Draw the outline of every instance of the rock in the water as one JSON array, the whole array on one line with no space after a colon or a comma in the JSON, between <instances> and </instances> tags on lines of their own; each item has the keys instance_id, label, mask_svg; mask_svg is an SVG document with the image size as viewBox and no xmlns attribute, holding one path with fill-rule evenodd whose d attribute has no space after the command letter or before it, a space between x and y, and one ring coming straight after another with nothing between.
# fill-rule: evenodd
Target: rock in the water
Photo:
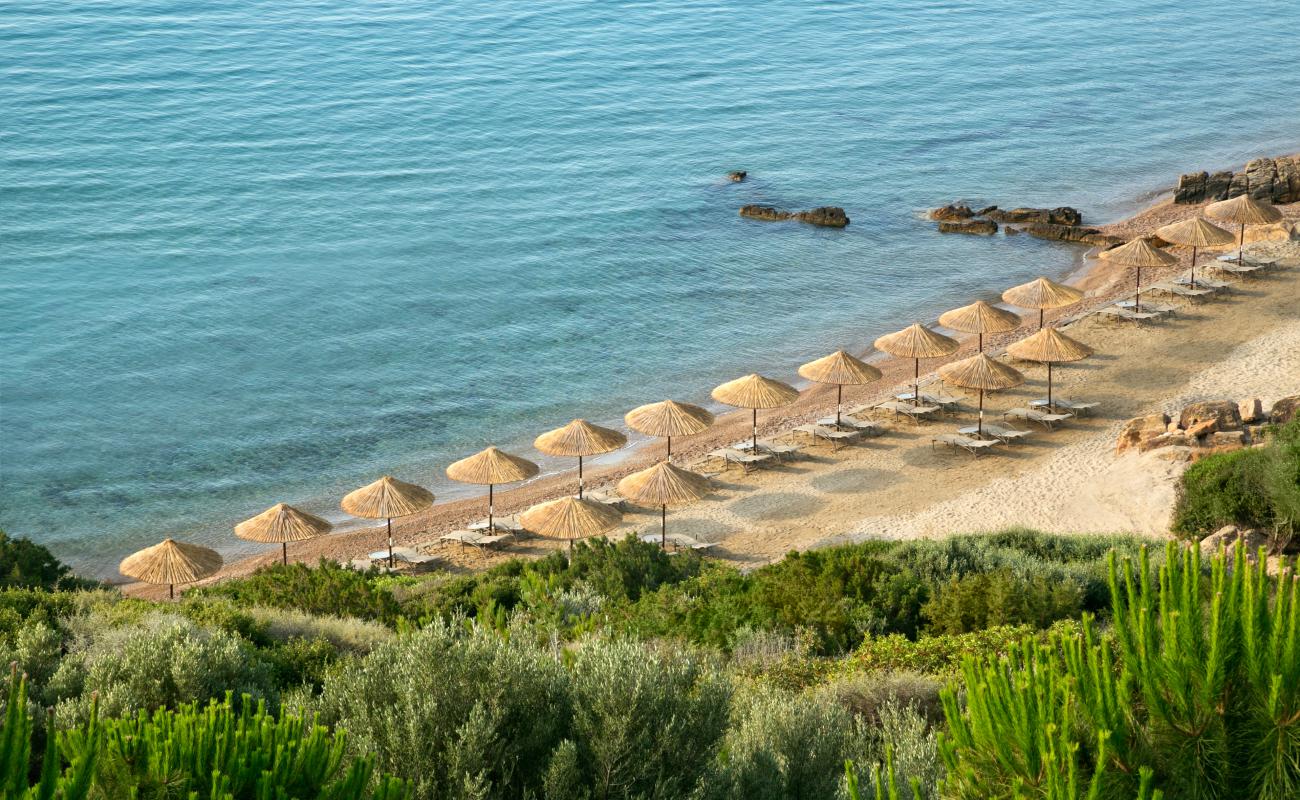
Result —
<instances>
[{"instance_id":1,"label":"rock in the water","mask_svg":"<svg viewBox=\"0 0 1300 800\"><path fill-rule=\"evenodd\" d=\"M991 235L996 234L998 227L997 223L990 220L980 219L958 221L949 221L939 222L938 231L944 233L960 233L980 235Z\"/></svg>"},{"instance_id":2,"label":"rock in the water","mask_svg":"<svg viewBox=\"0 0 1300 800\"><path fill-rule=\"evenodd\" d=\"M1174 202L1181 204L1191 204L1201 202L1205 196L1207 180L1209 176L1206 171L1181 175L1174 193Z\"/></svg>"},{"instance_id":3,"label":"rock in the water","mask_svg":"<svg viewBox=\"0 0 1300 800\"><path fill-rule=\"evenodd\" d=\"M1056 225L1075 226L1080 225L1082 221L1082 214L1072 207L1058 207L1053 209L1033 208L1019 208L1004 210L994 207L982 215L999 222L1010 223L1039 223Z\"/></svg>"},{"instance_id":4,"label":"rock in the water","mask_svg":"<svg viewBox=\"0 0 1300 800\"><path fill-rule=\"evenodd\" d=\"M768 221L796 220L819 226L836 227L845 227L850 221L842 208L836 207L821 207L807 211L794 212L778 209L772 206L752 205L745 205L738 211L741 216Z\"/></svg>"},{"instance_id":5,"label":"rock in the water","mask_svg":"<svg viewBox=\"0 0 1300 800\"><path fill-rule=\"evenodd\" d=\"M1071 242L1103 247L1110 247L1125 242L1122 238L1105 234L1096 228L1048 223L1030 223L1020 230L1038 238L1059 241Z\"/></svg>"},{"instance_id":6,"label":"rock in the water","mask_svg":"<svg viewBox=\"0 0 1300 800\"><path fill-rule=\"evenodd\" d=\"M793 215L794 219L814 225L832 227L846 227L850 221L843 208L826 206L799 212Z\"/></svg>"},{"instance_id":7,"label":"rock in the water","mask_svg":"<svg viewBox=\"0 0 1300 800\"><path fill-rule=\"evenodd\" d=\"M1283 425L1294 419L1297 415L1297 409L1300 408L1300 396L1290 396L1279 399L1272 405L1269 416L1270 423L1274 425Z\"/></svg>"},{"instance_id":8,"label":"rock in the water","mask_svg":"<svg viewBox=\"0 0 1300 800\"><path fill-rule=\"evenodd\" d=\"M1204 401L1188 405L1182 410L1179 420L1180 426L1190 432L1193 427L1208 420L1214 420L1216 424L1214 429L1226 431L1231 430L1241 430L1242 425L1237 403L1230 400L1220 400L1216 401Z\"/></svg>"},{"instance_id":9,"label":"rock in the water","mask_svg":"<svg viewBox=\"0 0 1300 800\"><path fill-rule=\"evenodd\" d=\"M727 176L730 181L735 182L741 182L745 180L747 176L747 172L742 170L728 172Z\"/></svg>"},{"instance_id":10,"label":"rock in the water","mask_svg":"<svg viewBox=\"0 0 1300 800\"><path fill-rule=\"evenodd\" d=\"M989 214L998 210L998 206L994 205L990 206L987 206L975 212L975 216L981 216L981 217L989 215Z\"/></svg>"},{"instance_id":11,"label":"rock in the water","mask_svg":"<svg viewBox=\"0 0 1300 800\"><path fill-rule=\"evenodd\" d=\"M1117 454L1136 448L1140 450L1143 443L1151 441L1166 434L1166 427L1170 419L1166 414L1161 413L1132 419L1127 422L1119 436L1116 449Z\"/></svg>"},{"instance_id":12,"label":"rock in the water","mask_svg":"<svg viewBox=\"0 0 1300 800\"><path fill-rule=\"evenodd\" d=\"M932 220L943 221L948 221L968 219L976 215L970 207L964 204L951 204L931 210L929 215Z\"/></svg>"}]
</instances>

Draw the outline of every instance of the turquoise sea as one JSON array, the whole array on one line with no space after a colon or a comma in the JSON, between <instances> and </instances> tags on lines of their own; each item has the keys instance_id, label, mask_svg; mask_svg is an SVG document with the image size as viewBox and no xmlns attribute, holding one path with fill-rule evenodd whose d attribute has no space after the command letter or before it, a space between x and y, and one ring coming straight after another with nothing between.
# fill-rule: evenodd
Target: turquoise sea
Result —
<instances>
[{"instance_id":1,"label":"turquoise sea","mask_svg":"<svg viewBox=\"0 0 1300 800\"><path fill-rule=\"evenodd\" d=\"M467 492L440 477L446 463L493 442L529 455L532 436L578 416L613 425L631 406L668 397L705 402L710 386L753 369L793 380L795 365L839 346L863 348L878 335L1041 273L1069 272L1077 251L1021 237L940 237L920 210L957 199L1011 205L1076 205L1094 222L1126 215L1182 172L1300 148L1300 8L1261 0L1031 3L996 0L881 2L445 2L0 0L0 528L47 543L64 559L105 575L125 552L175 534L241 553L229 526L281 499L332 515L339 495L386 472L431 485L444 498ZM752 201L797 208L841 204L853 220L845 231L740 220L736 208ZM730 169L749 170L745 184L724 181Z\"/></svg>"}]
</instances>

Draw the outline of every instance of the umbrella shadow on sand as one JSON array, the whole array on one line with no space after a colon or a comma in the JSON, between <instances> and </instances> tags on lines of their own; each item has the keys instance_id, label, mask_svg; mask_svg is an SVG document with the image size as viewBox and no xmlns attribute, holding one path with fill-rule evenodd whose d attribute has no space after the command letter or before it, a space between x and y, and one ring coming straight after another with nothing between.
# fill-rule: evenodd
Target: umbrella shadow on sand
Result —
<instances>
[{"instance_id":1,"label":"umbrella shadow on sand","mask_svg":"<svg viewBox=\"0 0 1300 800\"><path fill-rule=\"evenodd\" d=\"M778 521L802 518L812 516L825 506L826 502L810 495L787 492L776 492L742 498L731 503L727 509L737 516L756 521Z\"/></svg>"},{"instance_id":2,"label":"umbrella shadow on sand","mask_svg":"<svg viewBox=\"0 0 1300 800\"><path fill-rule=\"evenodd\" d=\"M818 476L809 482L812 489L828 493L862 493L884 488L897 483L899 478L896 473L886 470L862 467L849 467Z\"/></svg>"}]
</instances>

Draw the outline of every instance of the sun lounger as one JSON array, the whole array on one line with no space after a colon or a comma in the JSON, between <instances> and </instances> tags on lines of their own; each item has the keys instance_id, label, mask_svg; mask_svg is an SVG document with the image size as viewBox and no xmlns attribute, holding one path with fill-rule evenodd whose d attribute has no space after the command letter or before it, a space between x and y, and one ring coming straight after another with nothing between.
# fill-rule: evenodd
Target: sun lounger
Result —
<instances>
[{"instance_id":1,"label":"sun lounger","mask_svg":"<svg viewBox=\"0 0 1300 800\"><path fill-rule=\"evenodd\" d=\"M860 419L850 414L841 414L838 421L834 416L819 419L816 424L832 427L838 427L860 432L865 434L876 435L882 431L881 425L873 421Z\"/></svg>"},{"instance_id":2,"label":"sun lounger","mask_svg":"<svg viewBox=\"0 0 1300 800\"><path fill-rule=\"evenodd\" d=\"M985 423L982 427L982 434L1007 444L1010 444L1033 435L1030 431L1017 430L993 423ZM979 426L966 426L958 429L957 433L966 436L975 436L980 434Z\"/></svg>"},{"instance_id":3,"label":"sun lounger","mask_svg":"<svg viewBox=\"0 0 1300 800\"><path fill-rule=\"evenodd\" d=\"M1073 413L1049 413L1029 408L1013 408L1003 413L1003 417L1018 419L1035 422L1042 425L1050 431L1054 425L1063 422L1073 417Z\"/></svg>"},{"instance_id":4,"label":"sun lounger","mask_svg":"<svg viewBox=\"0 0 1300 800\"><path fill-rule=\"evenodd\" d=\"M1262 269L1266 269L1276 265L1278 261L1271 259L1256 258L1247 253L1241 260L1243 266L1250 266ZM1230 263L1235 266L1240 254L1238 250L1220 255L1216 261L1221 264Z\"/></svg>"},{"instance_id":5,"label":"sun lounger","mask_svg":"<svg viewBox=\"0 0 1300 800\"><path fill-rule=\"evenodd\" d=\"M760 451L772 455L782 462L798 454L802 448L798 445L788 444L784 444L769 440L759 440Z\"/></svg>"},{"instance_id":6,"label":"sun lounger","mask_svg":"<svg viewBox=\"0 0 1300 800\"><path fill-rule=\"evenodd\" d=\"M814 444L818 438L828 441L832 446L832 450L837 450L841 444L857 439L860 434L856 431L847 431L816 424L809 424L795 427L792 432L806 434Z\"/></svg>"},{"instance_id":7,"label":"sun lounger","mask_svg":"<svg viewBox=\"0 0 1300 800\"><path fill-rule=\"evenodd\" d=\"M995 440L981 440L958 434L941 434L931 438L931 445L940 444L951 447L956 447L964 450L976 457L981 453L993 447L999 443Z\"/></svg>"},{"instance_id":8,"label":"sun lounger","mask_svg":"<svg viewBox=\"0 0 1300 800\"><path fill-rule=\"evenodd\" d=\"M1054 397L1049 405L1047 398L1039 398L1029 402L1029 407L1035 409L1047 408L1058 411L1069 412L1076 416L1086 416L1091 414L1092 410L1101 405L1096 402L1080 402Z\"/></svg>"},{"instance_id":9,"label":"sun lounger","mask_svg":"<svg viewBox=\"0 0 1300 800\"><path fill-rule=\"evenodd\" d=\"M940 407L927 405L916 406L910 403L898 401L887 401L879 404L875 408L892 412L897 415L908 417L918 424L921 420L932 418L934 414L940 411Z\"/></svg>"},{"instance_id":10,"label":"sun lounger","mask_svg":"<svg viewBox=\"0 0 1300 800\"><path fill-rule=\"evenodd\" d=\"M1126 308L1114 306L1108 306L1096 310L1096 313L1110 317L1136 323L1140 323L1144 321L1157 320L1161 318L1161 314L1143 311L1144 312L1137 312Z\"/></svg>"},{"instance_id":11,"label":"sun lounger","mask_svg":"<svg viewBox=\"0 0 1300 800\"><path fill-rule=\"evenodd\" d=\"M1160 282L1147 287L1144 291L1169 294L1190 299L1200 299L1214 294L1214 290L1207 288L1192 288L1173 282Z\"/></svg>"},{"instance_id":12,"label":"sun lounger","mask_svg":"<svg viewBox=\"0 0 1300 800\"><path fill-rule=\"evenodd\" d=\"M776 459L773 455L765 453L749 453L730 448L723 448L708 452L707 456L712 459L722 460L727 464L739 464L746 473Z\"/></svg>"},{"instance_id":13,"label":"sun lounger","mask_svg":"<svg viewBox=\"0 0 1300 800\"><path fill-rule=\"evenodd\" d=\"M1140 313L1163 314L1173 314L1177 311L1175 307L1153 303L1144 303L1140 307ZM1123 300L1113 304L1117 307L1134 311L1139 311L1136 301L1132 300Z\"/></svg>"},{"instance_id":14,"label":"sun lounger","mask_svg":"<svg viewBox=\"0 0 1300 800\"><path fill-rule=\"evenodd\" d=\"M1220 263L1207 265L1208 268L1223 272L1227 272L1233 274L1248 276L1264 270L1265 266L1249 264L1238 265L1235 262L1231 263Z\"/></svg>"},{"instance_id":15,"label":"sun lounger","mask_svg":"<svg viewBox=\"0 0 1300 800\"><path fill-rule=\"evenodd\" d=\"M661 541L665 541L676 550L689 549L697 551L706 551L719 545L714 542L701 542L683 534L668 533L665 537L660 534L647 533L640 536L642 541L658 545Z\"/></svg>"},{"instance_id":16,"label":"sun lounger","mask_svg":"<svg viewBox=\"0 0 1300 800\"><path fill-rule=\"evenodd\" d=\"M514 534L525 531L516 517L510 517L494 517L492 521L492 528L497 531ZM484 532L488 530L489 522L486 517L467 526L469 530Z\"/></svg>"},{"instance_id":17,"label":"sun lounger","mask_svg":"<svg viewBox=\"0 0 1300 800\"><path fill-rule=\"evenodd\" d=\"M626 500L615 492L611 490L597 490L584 493L584 498L605 505L618 508L623 508L626 504Z\"/></svg>"},{"instance_id":18,"label":"sun lounger","mask_svg":"<svg viewBox=\"0 0 1300 800\"><path fill-rule=\"evenodd\" d=\"M464 545L469 545L482 548L491 548L510 538L510 534L491 534L470 530L459 530L440 536L441 541L457 541Z\"/></svg>"},{"instance_id":19,"label":"sun lounger","mask_svg":"<svg viewBox=\"0 0 1300 800\"><path fill-rule=\"evenodd\" d=\"M1205 288L1217 291L1222 291L1229 290L1233 284L1228 282L1211 279L1201 276L1197 276L1195 283L1195 288ZM1192 283L1190 274L1185 274L1173 280L1176 285L1191 287Z\"/></svg>"}]
</instances>

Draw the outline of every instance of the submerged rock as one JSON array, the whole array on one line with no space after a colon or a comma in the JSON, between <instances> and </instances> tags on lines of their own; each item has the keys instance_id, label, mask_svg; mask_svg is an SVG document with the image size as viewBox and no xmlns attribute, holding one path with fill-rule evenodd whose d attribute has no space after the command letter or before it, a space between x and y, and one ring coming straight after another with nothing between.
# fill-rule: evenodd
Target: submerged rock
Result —
<instances>
[{"instance_id":1,"label":"submerged rock","mask_svg":"<svg viewBox=\"0 0 1300 800\"><path fill-rule=\"evenodd\" d=\"M997 223L991 220L977 219L950 221L943 221L939 223L938 230L943 233L961 233L979 235L991 235L996 234L998 227Z\"/></svg>"},{"instance_id":2,"label":"submerged rock","mask_svg":"<svg viewBox=\"0 0 1300 800\"><path fill-rule=\"evenodd\" d=\"M1024 232L1041 239L1079 243L1094 246L1109 247L1124 243L1124 239L1102 233L1099 229L1081 226L1050 223L1031 223L1020 229Z\"/></svg>"},{"instance_id":3,"label":"submerged rock","mask_svg":"<svg viewBox=\"0 0 1300 800\"><path fill-rule=\"evenodd\" d=\"M1037 208L1018 208L1007 210L1000 209L995 206L984 210L981 215L993 220L1006 223L1041 223L1057 225L1074 226L1080 225L1083 217L1079 211L1071 207L1059 207L1051 209Z\"/></svg>"},{"instance_id":4,"label":"submerged rock","mask_svg":"<svg viewBox=\"0 0 1300 800\"><path fill-rule=\"evenodd\" d=\"M741 182L745 180L747 176L747 172L742 170L735 171L732 171L727 174L728 179L733 182Z\"/></svg>"},{"instance_id":5,"label":"submerged rock","mask_svg":"<svg viewBox=\"0 0 1300 800\"><path fill-rule=\"evenodd\" d=\"M753 205L746 205L740 209L739 214L744 217L768 221L777 221L794 220L825 227L845 227L850 221L843 208L838 207L820 207L806 211L792 212L771 206Z\"/></svg>"}]
</instances>

